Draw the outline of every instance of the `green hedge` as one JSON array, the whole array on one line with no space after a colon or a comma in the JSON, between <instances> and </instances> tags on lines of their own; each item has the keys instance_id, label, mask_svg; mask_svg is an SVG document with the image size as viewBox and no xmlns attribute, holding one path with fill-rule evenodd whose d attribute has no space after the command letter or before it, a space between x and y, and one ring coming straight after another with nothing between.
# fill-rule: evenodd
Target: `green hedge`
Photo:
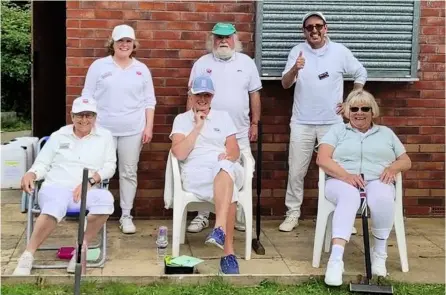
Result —
<instances>
[{"instance_id":1,"label":"green hedge","mask_svg":"<svg viewBox=\"0 0 446 295\"><path fill-rule=\"evenodd\" d=\"M1 0L1 76L2 84L1 99L2 97L1 107L2 111L16 111L21 117L30 118L31 104L31 42L32 38L31 29L31 10L29 2L7 1Z\"/></svg>"}]
</instances>

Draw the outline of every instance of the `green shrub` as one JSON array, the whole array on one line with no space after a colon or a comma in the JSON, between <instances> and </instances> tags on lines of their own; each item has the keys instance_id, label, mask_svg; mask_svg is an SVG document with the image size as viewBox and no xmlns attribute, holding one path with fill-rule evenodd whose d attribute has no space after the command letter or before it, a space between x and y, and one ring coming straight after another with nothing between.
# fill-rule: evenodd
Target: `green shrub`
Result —
<instances>
[{"instance_id":1,"label":"green shrub","mask_svg":"<svg viewBox=\"0 0 446 295\"><path fill-rule=\"evenodd\" d=\"M2 97L1 107L2 111L16 111L21 117L30 118L31 102L31 42L32 38L31 29L31 11L29 2L22 2L17 4L11 1L1 1L1 72L2 88L1 99Z\"/></svg>"}]
</instances>

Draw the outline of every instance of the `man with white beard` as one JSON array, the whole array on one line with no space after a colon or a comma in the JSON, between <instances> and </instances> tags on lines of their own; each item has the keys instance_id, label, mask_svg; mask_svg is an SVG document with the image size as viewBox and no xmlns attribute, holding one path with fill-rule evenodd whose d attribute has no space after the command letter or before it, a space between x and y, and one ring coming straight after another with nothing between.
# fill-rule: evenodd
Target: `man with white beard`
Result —
<instances>
[{"instance_id":1,"label":"man with white beard","mask_svg":"<svg viewBox=\"0 0 446 295\"><path fill-rule=\"evenodd\" d=\"M252 58L245 54L241 53L242 49L242 45L238 38L234 25L227 23L217 23L213 28L206 47L209 53L201 57L195 62L191 71L189 82L189 86L196 77L203 75L209 75L213 82L215 89L215 94L211 106L217 110L227 111L234 122L237 130L236 138L241 152L251 155L250 142L256 142L258 135L258 122L260 118L261 111L260 90L262 86L259 74L256 66ZM209 212L199 212L188 227L188 232L199 232L209 226ZM240 231L245 231L245 226L242 207L237 208L237 217L235 228ZM188 111L192 106L190 99L188 99L187 106Z\"/></svg>"}]
</instances>

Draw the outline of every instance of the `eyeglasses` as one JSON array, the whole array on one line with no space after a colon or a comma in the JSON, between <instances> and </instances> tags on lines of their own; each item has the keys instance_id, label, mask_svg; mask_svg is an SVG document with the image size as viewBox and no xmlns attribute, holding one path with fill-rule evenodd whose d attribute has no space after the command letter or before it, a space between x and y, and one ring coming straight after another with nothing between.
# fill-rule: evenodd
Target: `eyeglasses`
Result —
<instances>
[{"instance_id":1,"label":"eyeglasses","mask_svg":"<svg viewBox=\"0 0 446 295\"><path fill-rule=\"evenodd\" d=\"M88 119L93 119L96 115L95 113L91 112L84 112L80 113L73 114L73 116L77 119L83 119L81 118L86 117Z\"/></svg>"},{"instance_id":2,"label":"eyeglasses","mask_svg":"<svg viewBox=\"0 0 446 295\"><path fill-rule=\"evenodd\" d=\"M222 35L215 35L216 39L222 40L225 39L229 39L233 36L231 35L226 35L228 36Z\"/></svg>"},{"instance_id":3,"label":"eyeglasses","mask_svg":"<svg viewBox=\"0 0 446 295\"><path fill-rule=\"evenodd\" d=\"M314 25L309 25L305 26L305 30L309 32L312 32L315 27L318 32L319 32L323 29L325 25L323 24L318 24Z\"/></svg>"},{"instance_id":4,"label":"eyeglasses","mask_svg":"<svg viewBox=\"0 0 446 295\"><path fill-rule=\"evenodd\" d=\"M360 109L363 112L367 112L371 111L371 107L351 107L350 110L351 112L355 113L359 111Z\"/></svg>"}]
</instances>

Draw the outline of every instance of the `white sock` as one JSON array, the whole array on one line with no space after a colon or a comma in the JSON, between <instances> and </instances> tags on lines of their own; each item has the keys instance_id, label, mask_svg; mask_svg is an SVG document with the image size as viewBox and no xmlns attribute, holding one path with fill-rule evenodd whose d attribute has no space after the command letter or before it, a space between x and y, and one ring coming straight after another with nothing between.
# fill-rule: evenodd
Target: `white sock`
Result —
<instances>
[{"instance_id":1,"label":"white sock","mask_svg":"<svg viewBox=\"0 0 446 295\"><path fill-rule=\"evenodd\" d=\"M344 248L344 247L340 245L334 244L332 247L331 254L329 260L332 261L336 260L341 261L343 260Z\"/></svg>"},{"instance_id":2,"label":"white sock","mask_svg":"<svg viewBox=\"0 0 446 295\"><path fill-rule=\"evenodd\" d=\"M199 216L203 217L207 219L209 219L210 212L202 211L204 212L199 212L198 215Z\"/></svg>"},{"instance_id":3,"label":"white sock","mask_svg":"<svg viewBox=\"0 0 446 295\"><path fill-rule=\"evenodd\" d=\"M374 238L374 250L376 253L387 254L387 239L379 239L375 237Z\"/></svg>"},{"instance_id":4,"label":"white sock","mask_svg":"<svg viewBox=\"0 0 446 295\"><path fill-rule=\"evenodd\" d=\"M130 213L131 209L122 209L122 216L130 216Z\"/></svg>"}]
</instances>

